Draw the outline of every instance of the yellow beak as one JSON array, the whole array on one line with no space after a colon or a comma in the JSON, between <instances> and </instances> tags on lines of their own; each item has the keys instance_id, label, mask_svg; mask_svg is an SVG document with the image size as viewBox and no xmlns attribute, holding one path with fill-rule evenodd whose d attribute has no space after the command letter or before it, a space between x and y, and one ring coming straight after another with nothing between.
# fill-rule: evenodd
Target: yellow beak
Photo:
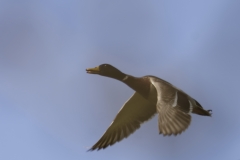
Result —
<instances>
[{"instance_id":1,"label":"yellow beak","mask_svg":"<svg viewBox=\"0 0 240 160\"><path fill-rule=\"evenodd\" d=\"M96 68L88 68L86 69L87 73L92 74L99 74L100 72L100 71L99 67L94 67Z\"/></svg>"}]
</instances>

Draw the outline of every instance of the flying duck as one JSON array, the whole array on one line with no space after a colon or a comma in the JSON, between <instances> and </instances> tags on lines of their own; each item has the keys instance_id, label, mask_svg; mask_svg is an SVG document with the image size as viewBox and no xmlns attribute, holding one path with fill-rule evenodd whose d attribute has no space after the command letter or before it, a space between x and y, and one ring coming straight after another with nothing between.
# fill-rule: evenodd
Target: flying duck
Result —
<instances>
[{"instance_id":1,"label":"flying duck","mask_svg":"<svg viewBox=\"0 0 240 160\"><path fill-rule=\"evenodd\" d=\"M158 122L159 134L168 135L176 135L180 134L187 129L191 121L191 117L190 113L192 113L204 116L211 116L212 110L204 110L202 106L197 101L181 90L164 80L154 76L144 76L139 78L128 75L122 72L116 68L109 64L103 64L97 67L86 69L87 73L92 74L96 74L116 79L124 83L134 90L136 91L132 96L122 107L115 118L112 122L109 127L103 135L95 145L93 145L90 151L103 149L116 143L127 137L138 129L142 123L150 119L157 113L158 115Z\"/></svg>"}]
</instances>

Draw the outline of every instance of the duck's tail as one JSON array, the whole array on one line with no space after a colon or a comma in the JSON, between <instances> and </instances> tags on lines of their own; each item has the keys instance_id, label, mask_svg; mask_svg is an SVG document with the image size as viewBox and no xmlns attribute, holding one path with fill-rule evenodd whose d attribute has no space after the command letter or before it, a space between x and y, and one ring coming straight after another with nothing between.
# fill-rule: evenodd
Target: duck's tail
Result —
<instances>
[{"instance_id":1,"label":"duck's tail","mask_svg":"<svg viewBox=\"0 0 240 160\"><path fill-rule=\"evenodd\" d=\"M212 110L205 110L202 108L198 107L194 107L192 113L193 113L204 116L211 116L212 114Z\"/></svg>"}]
</instances>

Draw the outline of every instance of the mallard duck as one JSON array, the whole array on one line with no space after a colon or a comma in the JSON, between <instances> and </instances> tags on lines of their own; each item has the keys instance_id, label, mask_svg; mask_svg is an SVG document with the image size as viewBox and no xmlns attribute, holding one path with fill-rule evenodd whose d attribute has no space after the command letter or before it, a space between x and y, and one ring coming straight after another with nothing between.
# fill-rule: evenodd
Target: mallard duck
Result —
<instances>
[{"instance_id":1,"label":"mallard duck","mask_svg":"<svg viewBox=\"0 0 240 160\"><path fill-rule=\"evenodd\" d=\"M132 96L122 107L115 118L112 122L109 127L103 135L96 144L92 146L90 150L98 150L103 149L116 143L127 137L138 129L142 123L150 119L157 113L158 115L158 122L159 134L168 135L176 135L180 134L187 129L190 124L191 120L191 113L192 113L204 116L211 116L211 110L204 110L202 106L197 101L181 90L164 80L154 76L144 76L139 78L128 75L122 72L116 68L109 64L103 64L97 67L86 69L87 73L92 74L97 74L103 76L109 77L120 81L124 83L134 90L135 92Z\"/></svg>"}]
</instances>

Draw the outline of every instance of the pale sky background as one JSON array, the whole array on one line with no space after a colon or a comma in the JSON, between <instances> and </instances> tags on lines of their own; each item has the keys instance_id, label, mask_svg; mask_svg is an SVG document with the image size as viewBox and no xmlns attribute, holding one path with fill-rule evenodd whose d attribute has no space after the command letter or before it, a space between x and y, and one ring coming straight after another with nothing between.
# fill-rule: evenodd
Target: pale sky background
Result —
<instances>
[{"instance_id":1,"label":"pale sky background","mask_svg":"<svg viewBox=\"0 0 240 160\"><path fill-rule=\"evenodd\" d=\"M240 20L240 0L198 0L194 1L186 0L151 0L147 1L139 0L124 0L120 1L100 0L50 0L34 1L0 0L0 160L88 160L92 159L129 160L137 159L142 160L184 160L188 159L199 160L240 160ZM153 75L163 78L186 92L199 101L204 108L213 110L212 118L193 115L192 122L189 128L179 136L165 137L158 135L157 116L146 123L130 137L104 150L91 152L86 152L102 135L126 100L135 92L119 81L104 77L86 74L85 68L94 67L103 63L110 63L126 73L135 76Z\"/></svg>"}]
</instances>

